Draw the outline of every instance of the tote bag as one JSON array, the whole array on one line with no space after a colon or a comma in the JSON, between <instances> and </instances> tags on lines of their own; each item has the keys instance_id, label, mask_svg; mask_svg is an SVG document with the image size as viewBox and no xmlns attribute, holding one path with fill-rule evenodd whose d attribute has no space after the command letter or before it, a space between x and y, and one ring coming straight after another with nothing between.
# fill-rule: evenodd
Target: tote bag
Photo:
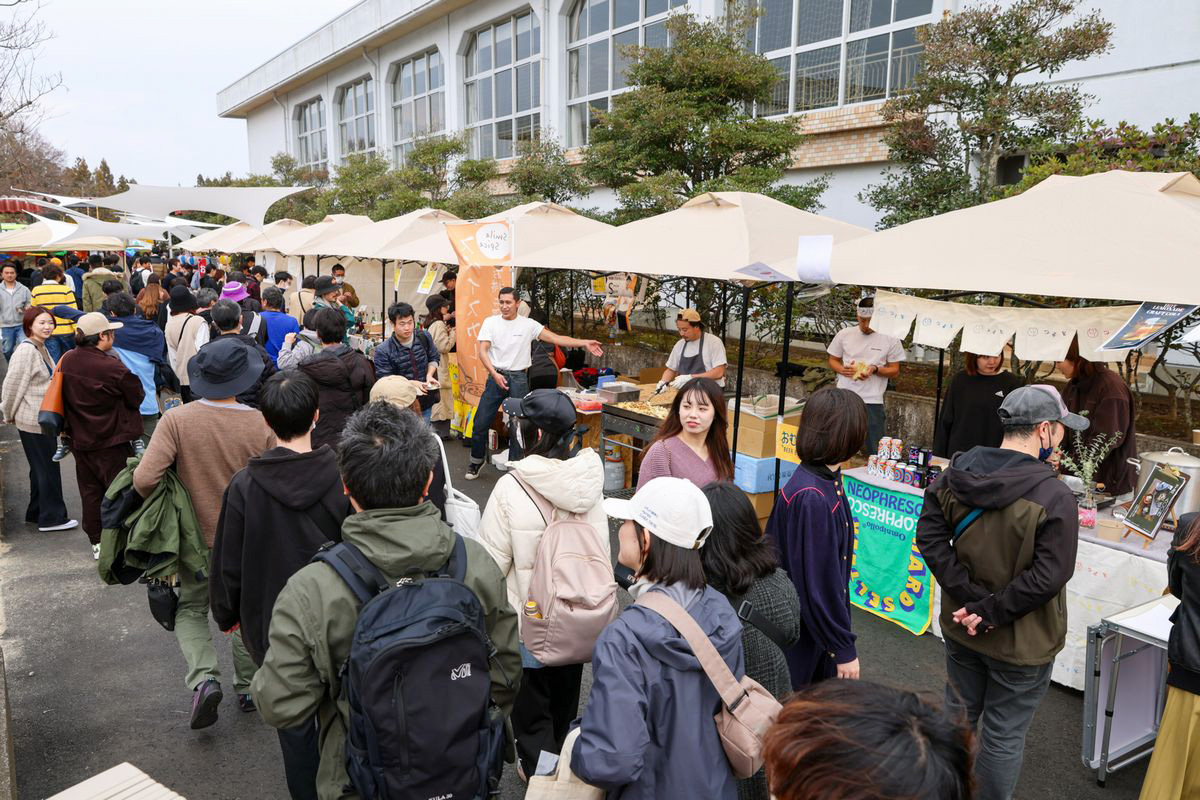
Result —
<instances>
[{"instance_id":1,"label":"tote bag","mask_svg":"<svg viewBox=\"0 0 1200 800\"><path fill-rule=\"evenodd\" d=\"M450 476L450 467L442 440L437 434L430 433L438 444L443 466L445 491L445 510L446 520L456 533L465 538L478 540L481 521L481 512L477 503L465 494L453 488Z\"/></svg>"},{"instance_id":2,"label":"tote bag","mask_svg":"<svg viewBox=\"0 0 1200 800\"><path fill-rule=\"evenodd\" d=\"M56 364L52 373L49 386L44 397L38 413L38 422L44 434L55 437L61 433L64 423L63 380L60 365Z\"/></svg>"},{"instance_id":3,"label":"tote bag","mask_svg":"<svg viewBox=\"0 0 1200 800\"><path fill-rule=\"evenodd\" d=\"M543 776L537 775L529 777L525 800L602 800L605 796L604 790L587 784L573 774L570 768L571 755L580 731L578 727L569 733L565 740L558 762L556 774Z\"/></svg>"}]
</instances>

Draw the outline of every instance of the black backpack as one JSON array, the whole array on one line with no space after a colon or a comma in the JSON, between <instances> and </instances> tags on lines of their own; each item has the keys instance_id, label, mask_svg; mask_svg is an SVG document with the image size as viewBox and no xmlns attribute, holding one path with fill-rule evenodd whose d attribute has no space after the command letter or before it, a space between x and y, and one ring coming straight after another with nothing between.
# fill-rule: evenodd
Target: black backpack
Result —
<instances>
[{"instance_id":1,"label":"black backpack","mask_svg":"<svg viewBox=\"0 0 1200 800\"><path fill-rule=\"evenodd\" d=\"M327 544L312 558L332 567L363 604L356 623L349 656L341 671L341 692L349 707L346 753L347 773L357 793L365 800L427 800L432 797L477 800L497 795L503 762L504 720L499 708L492 704L489 665L496 652L487 634L484 612L476 594L464 583L467 562L464 540L456 534L452 556L437 573L409 575L392 584L352 543Z\"/></svg>"}]
</instances>

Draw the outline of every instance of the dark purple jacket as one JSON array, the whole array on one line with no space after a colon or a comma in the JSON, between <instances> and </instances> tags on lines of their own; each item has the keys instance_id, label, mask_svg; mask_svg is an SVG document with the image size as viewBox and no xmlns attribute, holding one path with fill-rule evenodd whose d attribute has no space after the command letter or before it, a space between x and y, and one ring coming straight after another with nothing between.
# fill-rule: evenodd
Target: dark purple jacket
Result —
<instances>
[{"instance_id":1,"label":"dark purple jacket","mask_svg":"<svg viewBox=\"0 0 1200 800\"><path fill-rule=\"evenodd\" d=\"M835 665L856 659L855 636L851 629L849 591L852 551L852 517L842 488L840 472L835 474L823 466L803 464L783 488L770 516L766 531L778 546L782 566L795 585L802 611L802 637L786 654L795 690L820 678L832 676Z\"/></svg>"}]
</instances>

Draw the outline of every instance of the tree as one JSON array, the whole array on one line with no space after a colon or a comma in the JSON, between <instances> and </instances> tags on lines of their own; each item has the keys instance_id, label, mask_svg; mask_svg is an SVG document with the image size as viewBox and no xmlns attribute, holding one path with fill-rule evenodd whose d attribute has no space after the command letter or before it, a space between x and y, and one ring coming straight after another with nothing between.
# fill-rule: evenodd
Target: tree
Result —
<instances>
[{"instance_id":1,"label":"tree","mask_svg":"<svg viewBox=\"0 0 1200 800\"><path fill-rule=\"evenodd\" d=\"M72 167L66 170L63 177L64 189L68 192L77 196L89 197L95 194L93 174L85 159L81 157L77 157Z\"/></svg>"},{"instance_id":2,"label":"tree","mask_svg":"<svg viewBox=\"0 0 1200 800\"><path fill-rule=\"evenodd\" d=\"M799 117L770 120L752 116L749 111L755 103L767 101L780 75L767 59L746 50L743 36L753 16L733 8L724 20L700 20L689 14L676 14L667 21L671 44L665 48L628 48L630 90L614 97L611 112L600 112L582 161L586 178L617 190L621 208L614 218L617 223L672 209L696 194L713 189L775 190L802 139ZM796 202L810 202L819 190L787 192L780 195Z\"/></svg>"},{"instance_id":3,"label":"tree","mask_svg":"<svg viewBox=\"0 0 1200 800\"><path fill-rule=\"evenodd\" d=\"M1037 149L1078 129L1088 98L1076 85L1052 85L1046 81L1068 64L1108 51L1113 26L1094 12L1075 18L1079 0L1017 0L1004 6L993 3L970 7L949 15L918 33L924 46L923 65L909 89L885 103L882 113L889 126L883 137L898 168L884 173L881 183L870 186L859 196L883 213L880 228L988 201L997 195L997 169L1001 156Z\"/></svg>"},{"instance_id":4,"label":"tree","mask_svg":"<svg viewBox=\"0 0 1200 800\"><path fill-rule=\"evenodd\" d=\"M569 163L563 148L554 136L544 131L541 139L518 143L518 157L507 177L508 183L525 202L539 200L564 205L574 199L587 194L590 187L580 170Z\"/></svg>"},{"instance_id":5,"label":"tree","mask_svg":"<svg viewBox=\"0 0 1200 800\"><path fill-rule=\"evenodd\" d=\"M37 69L45 62L39 58L41 45L52 38L44 23L36 18L41 5L27 0L8 0L1 5L17 9L6 20L0 21L0 130L12 133L26 133L35 131L44 98L62 85L61 73L43 74Z\"/></svg>"},{"instance_id":6,"label":"tree","mask_svg":"<svg viewBox=\"0 0 1200 800\"><path fill-rule=\"evenodd\" d=\"M113 174L106 160L102 158L101 162L96 169L93 178L94 190L96 197L105 197L115 193L117 187Z\"/></svg>"},{"instance_id":7,"label":"tree","mask_svg":"<svg viewBox=\"0 0 1200 800\"><path fill-rule=\"evenodd\" d=\"M128 179L122 173L118 178L116 188L117 192L124 192L129 189L130 183Z\"/></svg>"},{"instance_id":8,"label":"tree","mask_svg":"<svg viewBox=\"0 0 1200 800\"><path fill-rule=\"evenodd\" d=\"M32 130L13 132L0 130L0 186L58 193L68 193L72 191L65 182L64 154Z\"/></svg>"}]
</instances>

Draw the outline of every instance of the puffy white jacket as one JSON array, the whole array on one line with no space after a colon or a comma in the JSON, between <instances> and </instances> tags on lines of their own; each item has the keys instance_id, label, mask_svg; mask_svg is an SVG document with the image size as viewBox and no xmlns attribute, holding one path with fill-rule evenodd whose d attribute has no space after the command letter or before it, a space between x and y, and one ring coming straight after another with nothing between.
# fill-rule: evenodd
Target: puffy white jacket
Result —
<instances>
[{"instance_id":1,"label":"puffy white jacket","mask_svg":"<svg viewBox=\"0 0 1200 800\"><path fill-rule=\"evenodd\" d=\"M498 480L483 512L479 539L505 575L509 602L519 614L526 602L538 545L547 524L525 491L511 475L505 475ZM582 515L595 529L606 553L609 549L607 518L601 506L604 475L601 457L589 447L566 461L527 455L510 468L560 510Z\"/></svg>"}]
</instances>

